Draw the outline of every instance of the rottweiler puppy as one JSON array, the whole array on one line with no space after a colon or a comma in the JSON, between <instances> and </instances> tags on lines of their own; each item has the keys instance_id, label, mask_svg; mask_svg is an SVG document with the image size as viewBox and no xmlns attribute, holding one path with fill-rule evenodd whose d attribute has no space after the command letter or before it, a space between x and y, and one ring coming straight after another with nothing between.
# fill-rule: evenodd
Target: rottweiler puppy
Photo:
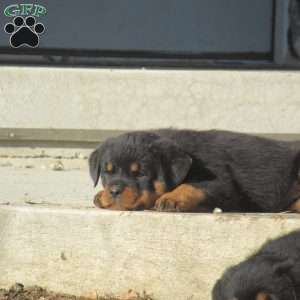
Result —
<instances>
[{"instance_id":1,"label":"rottweiler puppy","mask_svg":"<svg viewBox=\"0 0 300 300\"><path fill-rule=\"evenodd\" d=\"M226 212L277 212L292 209L297 211L300 207L300 181L298 175L300 160L296 150L287 143L245 134L217 130L205 131L179 130L173 129L163 129L159 130L130 132L107 140L90 155L89 162L90 174L96 186L100 177L105 189L96 195L93 203L102 208L121 210L130 210L155 209L161 211L200 212L208 212L217 207Z\"/></svg>"},{"instance_id":2,"label":"rottweiler puppy","mask_svg":"<svg viewBox=\"0 0 300 300\"><path fill-rule=\"evenodd\" d=\"M212 292L212 300L300 300L300 231L295 231L283 237L268 242L263 245L259 251L244 261L235 266L229 268L216 283Z\"/></svg>"}]
</instances>

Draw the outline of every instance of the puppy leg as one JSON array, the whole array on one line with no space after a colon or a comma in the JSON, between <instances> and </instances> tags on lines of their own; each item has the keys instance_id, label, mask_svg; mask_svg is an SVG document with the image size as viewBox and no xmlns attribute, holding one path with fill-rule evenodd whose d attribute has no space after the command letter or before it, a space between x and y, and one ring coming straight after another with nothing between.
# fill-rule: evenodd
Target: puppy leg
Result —
<instances>
[{"instance_id":1,"label":"puppy leg","mask_svg":"<svg viewBox=\"0 0 300 300\"><path fill-rule=\"evenodd\" d=\"M159 211L172 211L191 212L196 211L200 203L204 202L205 198L205 193L204 189L188 183L184 183L175 188L173 191L165 193L161 197L156 200L155 207Z\"/></svg>"},{"instance_id":2,"label":"puppy leg","mask_svg":"<svg viewBox=\"0 0 300 300\"><path fill-rule=\"evenodd\" d=\"M198 182L191 182L183 183L173 190L164 194L157 199L155 205L155 209L159 211L195 212L212 212L217 207L227 211L233 211L239 204L237 201L235 194L225 177L223 180L217 180Z\"/></svg>"}]
</instances>

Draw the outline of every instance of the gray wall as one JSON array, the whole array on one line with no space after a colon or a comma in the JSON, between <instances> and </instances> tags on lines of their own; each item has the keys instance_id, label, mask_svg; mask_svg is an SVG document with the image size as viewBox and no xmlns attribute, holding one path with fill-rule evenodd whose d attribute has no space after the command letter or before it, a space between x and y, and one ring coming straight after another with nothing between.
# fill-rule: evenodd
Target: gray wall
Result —
<instances>
[{"instance_id":1,"label":"gray wall","mask_svg":"<svg viewBox=\"0 0 300 300\"><path fill-rule=\"evenodd\" d=\"M22 128L99 129L115 129L122 130L172 126L201 129L218 128L245 132L268 133L300 133L300 97L300 73L291 71L287 72L249 71L172 71L85 69L33 68L1 67L0 72L0 127Z\"/></svg>"}]
</instances>

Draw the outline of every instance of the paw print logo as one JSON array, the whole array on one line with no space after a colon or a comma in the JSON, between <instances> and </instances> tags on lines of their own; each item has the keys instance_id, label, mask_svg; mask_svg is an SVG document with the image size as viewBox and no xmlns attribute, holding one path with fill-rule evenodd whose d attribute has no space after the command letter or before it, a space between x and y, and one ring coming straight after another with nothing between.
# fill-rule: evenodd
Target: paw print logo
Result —
<instances>
[{"instance_id":1,"label":"paw print logo","mask_svg":"<svg viewBox=\"0 0 300 300\"><path fill-rule=\"evenodd\" d=\"M10 39L10 43L13 48L17 48L24 45L34 48L39 45L39 35L45 31L45 26L41 23L36 23L34 16L28 16L25 20L22 16L18 16L14 18L12 23L7 23L4 28L6 33L11 34Z\"/></svg>"}]
</instances>

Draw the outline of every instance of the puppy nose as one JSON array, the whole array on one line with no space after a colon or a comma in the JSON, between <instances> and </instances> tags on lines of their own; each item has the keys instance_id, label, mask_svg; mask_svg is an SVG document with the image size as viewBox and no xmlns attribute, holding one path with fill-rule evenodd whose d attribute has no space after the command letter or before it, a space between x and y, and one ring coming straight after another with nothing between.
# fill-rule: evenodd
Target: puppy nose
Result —
<instances>
[{"instance_id":1,"label":"puppy nose","mask_svg":"<svg viewBox=\"0 0 300 300\"><path fill-rule=\"evenodd\" d=\"M118 184L114 185L113 184L110 188L110 193L113 198L115 198L121 194L122 190L123 190L122 185Z\"/></svg>"}]
</instances>

